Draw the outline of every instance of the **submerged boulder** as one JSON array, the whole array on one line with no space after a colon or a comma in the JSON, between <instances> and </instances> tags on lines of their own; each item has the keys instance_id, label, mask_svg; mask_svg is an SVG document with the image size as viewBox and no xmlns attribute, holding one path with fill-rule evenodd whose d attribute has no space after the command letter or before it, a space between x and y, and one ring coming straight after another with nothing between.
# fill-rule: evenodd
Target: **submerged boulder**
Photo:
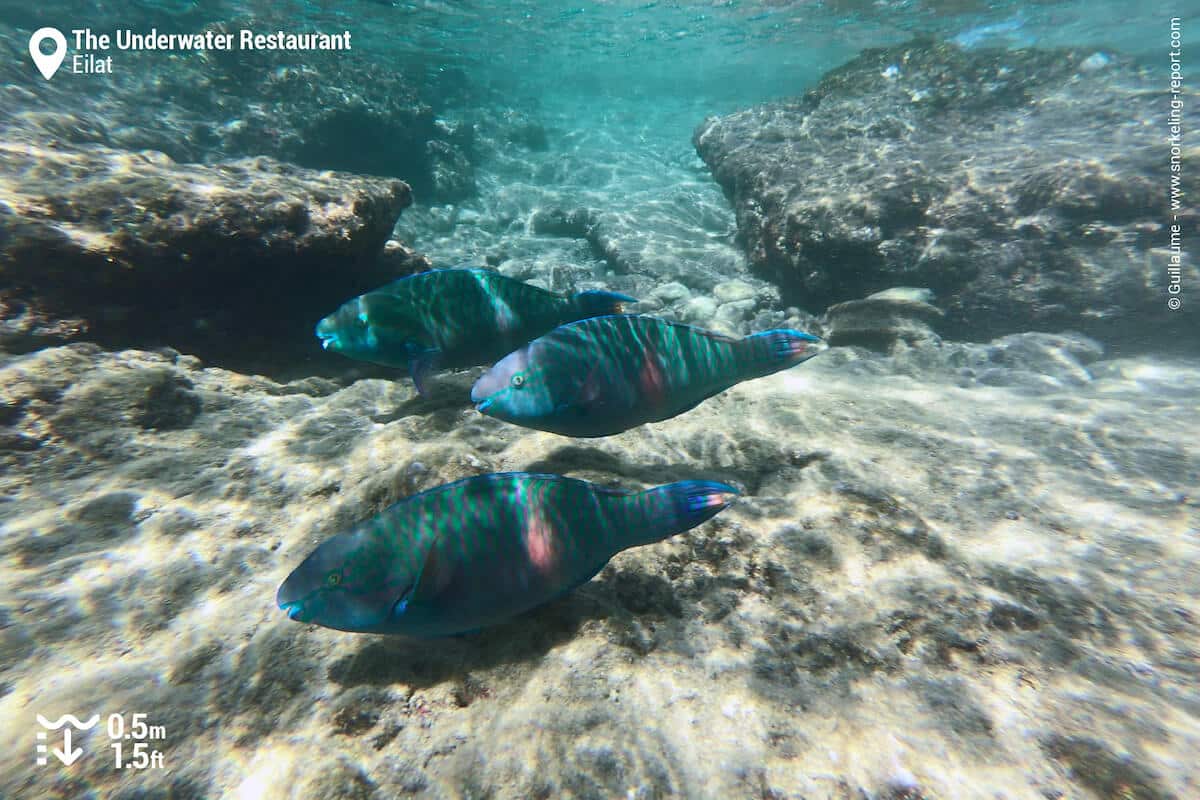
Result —
<instances>
[{"instance_id":1,"label":"submerged boulder","mask_svg":"<svg viewBox=\"0 0 1200 800\"><path fill-rule=\"evenodd\" d=\"M825 322L828 332L826 337L832 346L857 345L886 351L895 341L910 343L939 340L932 326L945 314L931 302L933 294L927 290L907 287L895 287L871 295L863 299L847 301L830 307L825 313Z\"/></svg>"},{"instance_id":2,"label":"submerged boulder","mask_svg":"<svg viewBox=\"0 0 1200 800\"><path fill-rule=\"evenodd\" d=\"M401 211L412 202L406 182L302 169L267 158L244 159L209 165L180 164L158 151L127 152L111 146L104 128L84 118L44 113L17 116L0 155L0 335L10 350L81 337L107 344L170 345L231 366L268 370L282 356L315 352L311 325L337 303L421 266L409 250L378 259Z\"/></svg>"},{"instance_id":3,"label":"submerged boulder","mask_svg":"<svg viewBox=\"0 0 1200 800\"><path fill-rule=\"evenodd\" d=\"M785 300L810 307L840 303L897 284L928 286L947 313L941 331L948 337L981 340L1019 331L1072 328L1116 345L1153 346L1197 339L1196 312L1167 310L1168 163L1157 80L1138 66L1112 56L1096 69L1095 50L964 51L949 43L921 40L898 47L870 50L826 76L804 96L705 120L694 133L694 145L735 207L739 236L758 275L780 284ZM1183 286L1200 284L1195 261L1183 256ZM1196 209L1182 209L1177 220L1185 230L1198 222ZM1200 192L1200 180L1184 175L1184 194Z\"/></svg>"}]
</instances>

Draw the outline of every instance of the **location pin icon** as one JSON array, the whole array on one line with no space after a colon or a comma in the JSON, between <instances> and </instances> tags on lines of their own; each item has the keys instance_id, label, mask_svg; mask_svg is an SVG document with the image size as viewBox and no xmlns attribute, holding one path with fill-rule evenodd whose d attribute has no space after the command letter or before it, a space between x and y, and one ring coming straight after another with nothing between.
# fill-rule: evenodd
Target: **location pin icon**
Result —
<instances>
[{"instance_id":1,"label":"location pin icon","mask_svg":"<svg viewBox=\"0 0 1200 800\"><path fill-rule=\"evenodd\" d=\"M49 80L55 73L63 62L66 54L67 42L61 31L52 27L45 27L36 31L30 38L29 47L30 54L36 66L45 79ZM40 44L47 39L52 40L55 45L54 52L47 54L42 52Z\"/></svg>"}]
</instances>

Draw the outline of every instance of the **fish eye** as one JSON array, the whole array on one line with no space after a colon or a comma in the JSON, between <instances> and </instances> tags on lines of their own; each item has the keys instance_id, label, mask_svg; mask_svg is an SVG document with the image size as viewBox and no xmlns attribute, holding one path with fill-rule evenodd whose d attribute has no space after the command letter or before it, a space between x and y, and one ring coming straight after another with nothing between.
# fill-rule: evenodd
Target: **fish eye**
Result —
<instances>
[{"instance_id":1,"label":"fish eye","mask_svg":"<svg viewBox=\"0 0 1200 800\"><path fill-rule=\"evenodd\" d=\"M516 388L522 387L525 381L523 373L517 373L512 376L511 381L511 385Z\"/></svg>"},{"instance_id":2,"label":"fish eye","mask_svg":"<svg viewBox=\"0 0 1200 800\"><path fill-rule=\"evenodd\" d=\"M331 587L337 587L341 582L342 578L339 572L331 572L327 575L326 582L327 586Z\"/></svg>"}]
</instances>

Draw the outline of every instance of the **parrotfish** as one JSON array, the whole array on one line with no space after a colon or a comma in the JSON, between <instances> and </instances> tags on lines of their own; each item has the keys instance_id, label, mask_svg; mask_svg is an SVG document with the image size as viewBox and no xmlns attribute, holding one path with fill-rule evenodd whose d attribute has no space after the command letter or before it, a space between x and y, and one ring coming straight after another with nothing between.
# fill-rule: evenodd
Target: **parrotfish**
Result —
<instances>
[{"instance_id":1,"label":"parrotfish","mask_svg":"<svg viewBox=\"0 0 1200 800\"><path fill-rule=\"evenodd\" d=\"M736 490L722 483L688 480L635 492L625 492L554 474L500 473L473 477L431 489L394 504L376 516L324 541L283 581L276 601L291 619L343 631L399 634L427 638L468 632L498 623L553 599L590 580L618 551L653 543L695 527L727 507L737 496Z\"/></svg>"},{"instance_id":2,"label":"parrotfish","mask_svg":"<svg viewBox=\"0 0 1200 800\"><path fill-rule=\"evenodd\" d=\"M739 382L767 375L801 363L827 348L823 340L813 335L789 329L768 330L739 339L651 316L613 315L563 325L509 354L478 379L470 395L479 412L523 426L576 437L608 436L645 423L664 420L682 413Z\"/></svg>"},{"instance_id":3,"label":"parrotfish","mask_svg":"<svg viewBox=\"0 0 1200 800\"><path fill-rule=\"evenodd\" d=\"M618 293L593 290L563 296L481 268L435 270L406 277L348 301L316 325L316 333L324 348L357 359L392 367L407 368L419 391L426 394L428 376L438 370L490 364L500 357L558 325L593 316L620 313L623 303L637 302L634 298Z\"/></svg>"}]
</instances>

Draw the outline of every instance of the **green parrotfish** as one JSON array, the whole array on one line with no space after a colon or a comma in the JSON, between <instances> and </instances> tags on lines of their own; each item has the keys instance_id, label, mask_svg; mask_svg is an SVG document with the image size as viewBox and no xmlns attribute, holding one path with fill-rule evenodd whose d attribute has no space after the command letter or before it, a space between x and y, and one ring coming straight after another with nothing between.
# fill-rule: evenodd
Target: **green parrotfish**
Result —
<instances>
[{"instance_id":1,"label":"green parrotfish","mask_svg":"<svg viewBox=\"0 0 1200 800\"><path fill-rule=\"evenodd\" d=\"M316 325L316 333L324 348L355 359L408 370L421 394L426 392L428 376L437 370L486 365L558 325L592 316L620 313L623 304L637 301L623 294L594 290L562 296L484 268L460 268L435 270L406 277L348 301Z\"/></svg>"},{"instance_id":2,"label":"green parrotfish","mask_svg":"<svg viewBox=\"0 0 1200 800\"><path fill-rule=\"evenodd\" d=\"M562 595L592 578L618 551L653 543L695 527L727 507L738 496L735 489L719 482L681 481L637 492L624 492L553 474L501 473L473 477L432 489L394 504L380 514L324 541L279 586L276 603L293 619L343 631L437 637L467 632L498 623Z\"/></svg>"},{"instance_id":3,"label":"green parrotfish","mask_svg":"<svg viewBox=\"0 0 1200 800\"><path fill-rule=\"evenodd\" d=\"M609 436L645 423L673 418L741 381L765 376L801 363L827 348L823 340L813 335L789 329L776 329L737 338L654 317L635 315L612 315L562 325L501 359L472 386L471 398L480 412L518 425L575 437Z\"/></svg>"}]
</instances>

